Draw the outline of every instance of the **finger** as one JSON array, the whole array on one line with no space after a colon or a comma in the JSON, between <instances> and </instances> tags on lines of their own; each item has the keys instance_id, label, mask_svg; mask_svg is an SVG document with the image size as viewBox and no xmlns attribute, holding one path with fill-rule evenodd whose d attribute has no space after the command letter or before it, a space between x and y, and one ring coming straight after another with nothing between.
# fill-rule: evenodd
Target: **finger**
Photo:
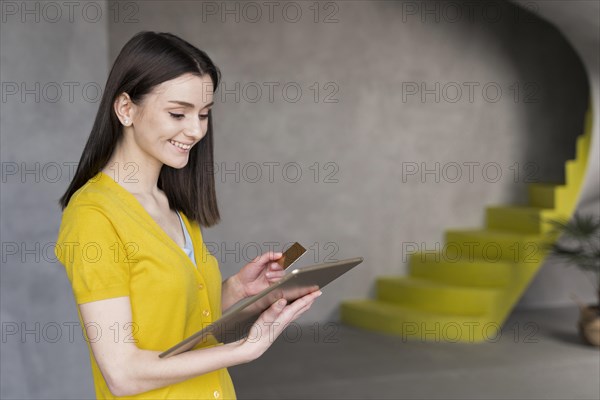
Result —
<instances>
[{"instance_id":1,"label":"finger","mask_svg":"<svg viewBox=\"0 0 600 400\"><path fill-rule=\"evenodd\" d=\"M323 293L319 290L308 294L296 300L287 306L285 308L281 314L285 313L287 315L292 315L305 306L312 304L313 301Z\"/></svg>"},{"instance_id":2,"label":"finger","mask_svg":"<svg viewBox=\"0 0 600 400\"><path fill-rule=\"evenodd\" d=\"M270 251L256 257L252 262L253 263L257 263L260 265L262 265L274 260L281 258L282 254L282 253L278 252L274 252Z\"/></svg>"},{"instance_id":3,"label":"finger","mask_svg":"<svg viewBox=\"0 0 600 400\"><path fill-rule=\"evenodd\" d=\"M268 252L256 257L248 264L244 268L245 274L252 280L257 278L266 271L268 272L267 267L270 261L271 254L276 254L278 253Z\"/></svg>"},{"instance_id":4,"label":"finger","mask_svg":"<svg viewBox=\"0 0 600 400\"><path fill-rule=\"evenodd\" d=\"M260 324L267 322L269 323L278 322L282 324L286 324L292 321L293 317L298 311L306 306L310 307L313 301L323 293L319 290L310 293L296 300L288 305L286 300L283 298L273 303L268 309L263 312L256 322Z\"/></svg>"},{"instance_id":5,"label":"finger","mask_svg":"<svg viewBox=\"0 0 600 400\"><path fill-rule=\"evenodd\" d=\"M283 267L277 262L271 262L269 265L269 269L273 271L283 270Z\"/></svg>"},{"instance_id":6,"label":"finger","mask_svg":"<svg viewBox=\"0 0 600 400\"><path fill-rule=\"evenodd\" d=\"M312 302L311 302L303 307L294 314L292 320L293 321L295 320L299 317L306 311L311 307L314 302L313 300Z\"/></svg>"},{"instance_id":7,"label":"finger","mask_svg":"<svg viewBox=\"0 0 600 400\"><path fill-rule=\"evenodd\" d=\"M297 310L295 316L300 314L310 308L316 299L313 299L309 301Z\"/></svg>"},{"instance_id":8,"label":"finger","mask_svg":"<svg viewBox=\"0 0 600 400\"><path fill-rule=\"evenodd\" d=\"M272 304L268 309L263 312L257 321L257 323L272 322L276 320L280 315L286 306L288 302L282 298Z\"/></svg>"},{"instance_id":9,"label":"finger","mask_svg":"<svg viewBox=\"0 0 600 400\"><path fill-rule=\"evenodd\" d=\"M270 281L276 281L281 279L285 275L284 271L270 271L265 274L266 278Z\"/></svg>"},{"instance_id":10,"label":"finger","mask_svg":"<svg viewBox=\"0 0 600 400\"><path fill-rule=\"evenodd\" d=\"M277 337L291 322L295 320L307 310L311 307L315 299L321 295L321 291L315 291L296 300L292 303L284 307L278 316L272 321L268 321L275 329L275 336Z\"/></svg>"},{"instance_id":11,"label":"finger","mask_svg":"<svg viewBox=\"0 0 600 400\"><path fill-rule=\"evenodd\" d=\"M291 305L286 307L286 308L282 313L277 319L278 323L279 322L285 327L298 318L311 307L315 299L312 299L299 307L295 307L295 309L292 309Z\"/></svg>"}]
</instances>

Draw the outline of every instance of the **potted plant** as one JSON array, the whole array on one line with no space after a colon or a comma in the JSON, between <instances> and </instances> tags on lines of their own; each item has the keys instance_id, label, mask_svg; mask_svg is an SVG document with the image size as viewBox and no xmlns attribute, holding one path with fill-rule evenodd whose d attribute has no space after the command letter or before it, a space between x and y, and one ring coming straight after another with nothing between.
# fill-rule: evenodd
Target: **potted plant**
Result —
<instances>
[{"instance_id":1,"label":"potted plant","mask_svg":"<svg viewBox=\"0 0 600 400\"><path fill-rule=\"evenodd\" d=\"M588 305L578 302L580 313L578 324L579 333L583 340L589 344L600 347L600 219L594 216L575 213L571 220L567 221L554 219L549 221L550 225L554 228L551 233L556 237L561 236L553 243L549 245L550 255L564 261L567 266L576 266L587 275L591 276L597 295L597 303Z\"/></svg>"}]
</instances>

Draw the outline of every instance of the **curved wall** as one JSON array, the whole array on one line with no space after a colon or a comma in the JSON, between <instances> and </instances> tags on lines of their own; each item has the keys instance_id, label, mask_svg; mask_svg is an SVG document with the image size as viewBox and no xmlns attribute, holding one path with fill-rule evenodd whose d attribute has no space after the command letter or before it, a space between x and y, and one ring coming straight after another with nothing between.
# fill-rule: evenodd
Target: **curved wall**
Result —
<instances>
[{"instance_id":1,"label":"curved wall","mask_svg":"<svg viewBox=\"0 0 600 400\"><path fill-rule=\"evenodd\" d=\"M583 63L588 77L590 97L593 107L592 137L586 175L582 187L577 207L578 212L600 216L600 76L600 2L592 1L542 1L536 2L517 0L515 3L538 15L553 25L567 40L577 53ZM548 261L542 268L521 300L521 306L545 306L557 304L574 304L569 297L572 293L586 301L592 302L596 300L594 289L587 277L572 268L567 268L557 261ZM570 79L569 75L564 79Z\"/></svg>"}]
</instances>

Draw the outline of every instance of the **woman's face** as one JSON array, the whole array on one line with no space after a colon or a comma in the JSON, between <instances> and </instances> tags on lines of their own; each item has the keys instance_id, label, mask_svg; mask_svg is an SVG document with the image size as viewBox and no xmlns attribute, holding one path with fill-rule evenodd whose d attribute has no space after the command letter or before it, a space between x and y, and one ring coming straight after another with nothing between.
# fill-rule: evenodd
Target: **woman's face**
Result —
<instances>
[{"instance_id":1,"label":"woman's face","mask_svg":"<svg viewBox=\"0 0 600 400\"><path fill-rule=\"evenodd\" d=\"M152 92L147 95L139 105L132 104L132 117L133 139L141 150L165 164L178 169L183 167L187 164L191 146L195 146L207 133L208 119L208 113L213 103L213 84L209 74L201 77L190 74L186 74L156 86Z\"/></svg>"}]
</instances>

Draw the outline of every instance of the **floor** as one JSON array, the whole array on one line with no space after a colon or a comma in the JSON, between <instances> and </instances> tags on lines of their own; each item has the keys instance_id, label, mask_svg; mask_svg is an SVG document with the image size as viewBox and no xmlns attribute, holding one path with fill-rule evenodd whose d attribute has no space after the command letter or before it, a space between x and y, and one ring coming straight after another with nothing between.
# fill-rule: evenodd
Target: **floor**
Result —
<instances>
[{"instance_id":1,"label":"floor","mask_svg":"<svg viewBox=\"0 0 600 400\"><path fill-rule=\"evenodd\" d=\"M229 368L239 399L499 399L600 399L600 350L583 344L577 335L576 326L579 311L574 307L515 311L500 332L491 332L489 343L470 344L412 341L397 337L373 333L333 323L310 326L295 325L282 335L262 357L252 363Z\"/></svg>"}]
</instances>

